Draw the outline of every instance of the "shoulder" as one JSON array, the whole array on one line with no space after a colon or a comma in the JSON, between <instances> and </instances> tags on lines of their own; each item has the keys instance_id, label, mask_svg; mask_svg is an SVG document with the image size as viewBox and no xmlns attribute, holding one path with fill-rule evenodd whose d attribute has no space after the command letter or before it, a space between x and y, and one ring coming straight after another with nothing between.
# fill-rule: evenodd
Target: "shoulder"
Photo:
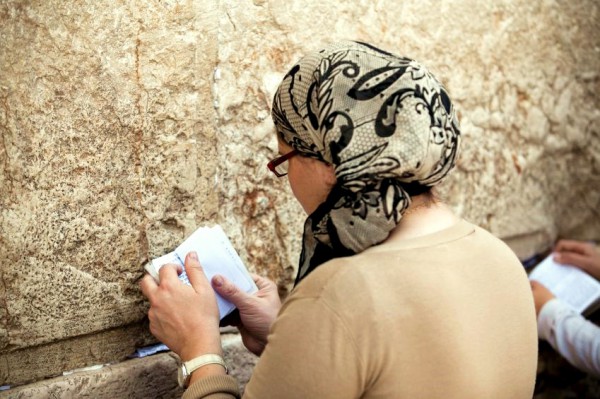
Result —
<instances>
[{"instance_id":1,"label":"shoulder","mask_svg":"<svg viewBox=\"0 0 600 399\"><path fill-rule=\"evenodd\" d=\"M477 240L486 248L491 248L497 251L505 253L516 259L516 256L513 250L501 239L497 236L491 232L481 227L474 224L469 223L473 228L474 233L473 235L473 239Z\"/></svg>"},{"instance_id":2,"label":"shoulder","mask_svg":"<svg viewBox=\"0 0 600 399\"><path fill-rule=\"evenodd\" d=\"M462 219L461 223L470 233L456 240L451 242L448 248L451 248L450 254L452 259L459 261L467 261L476 263L481 265L490 263L495 264L499 264L520 270L523 268L514 251L501 239L488 230Z\"/></svg>"},{"instance_id":3,"label":"shoulder","mask_svg":"<svg viewBox=\"0 0 600 399\"><path fill-rule=\"evenodd\" d=\"M357 255L339 258L328 261L317 268L309 275L303 279L293 291L289 299L302 298L322 298L330 296L332 292L341 289L346 286L348 282L355 281L360 273L358 266L360 259L357 259Z\"/></svg>"},{"instance_id":4,"label":"shoulder","mask_svg":"<svg viewBox=\"0 0 600 399\"><path fill-rule=\"evenodd\" d=\"M312 302L314 306L318 306L336 314L340 318L354 320L355 315L362 314L365 322L377 316L378 309L374 303L383 291L391 291L392 287L381 287L379 283L386 279L384 270L389 269L380 263L380 254L361 253L353 256L338 258L328 261L317 268L297 285L285 302L282 310L294 308L301 303ZM395 276L387 279L390 283L395 280L395 288L401 284Z\"/></svg>"},{"instance_id":5,"label":"shoulder","mask_svg":"<svg viewBox=\"0 0 600 399\"><path fill-rule=\"evenodd\" d=\"M386 305L391 299L400 304L420 285L413 283L425 269L411 266L411 261L398 260L402 257L397 251L391 251L384 253L367 251L352 256L333 259L321 265L303 280L298 285L284 303L284 308L289 308L292 304L310 300L332 311L341 318L354 320L356 315L362 315L361 323L378 317L378 312L385 311Z\"/></svg>"}]
</instances>

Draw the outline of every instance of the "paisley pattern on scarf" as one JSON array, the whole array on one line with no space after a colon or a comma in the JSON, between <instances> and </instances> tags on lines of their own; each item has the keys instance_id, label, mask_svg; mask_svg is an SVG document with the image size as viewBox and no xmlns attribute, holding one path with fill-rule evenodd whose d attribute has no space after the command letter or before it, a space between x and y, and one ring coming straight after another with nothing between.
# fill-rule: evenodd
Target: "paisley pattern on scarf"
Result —
<instances>
[{"instance_id":1,"label":"paisley pattern on scarf","mask_svg":"<svg viewBox=\"0 0 600 399\"><path fill-rule=\"evenodd\" d=\"M319 265L333 258L353 255L384 241L396 226L410 203L410 197L427 191L445 177L455 163L460 143L460 127L447 91L426 68L412 59L396 56L366 43L354 42L339 42L304 57L285 76L274 97L272 115L280 139L306 156L334 165L337 182L326 201L306 219L297 283Z\"/></svg>"}]
</instances>

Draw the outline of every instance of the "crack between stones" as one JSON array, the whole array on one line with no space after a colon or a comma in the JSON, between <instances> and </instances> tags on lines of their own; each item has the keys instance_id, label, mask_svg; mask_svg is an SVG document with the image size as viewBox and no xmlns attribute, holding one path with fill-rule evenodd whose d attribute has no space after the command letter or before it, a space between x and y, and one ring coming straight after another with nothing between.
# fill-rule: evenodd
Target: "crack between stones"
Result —
<instances>
[{"instance_id":1,"label":"crack between stones","mask_svg":"<svg viewBox=\"0 0 600 399\"><path fill-rule=\"evenodd\" d=\"M138 125L135 130L135 137L133 145L133 150L135 162L135 170L138 182L138 187L136 191L136 195L138 203L139 211L142 217L142 221L139 225L138 231L139 241L139 260L141 265L147 261L148 242L145 230L148 220L143 209L142 186L143 188L143 169L141 155L143 143L144 115L142 103L142 92L144 89L141 82L140 63L140 50L142 43L140 38L140 34L143 30L142 22L138 20L139 24L139 28L136 35L135 56L135 79L138 90L136 102L136 106L140 120Z\"/></svg>"},{"instance_id":2,"label":"crack between stones","mask_svg":"<svg viewBox=\"0 0 600 399\"><path fill-rule=\"evenodd\" d=\"M6 141L3 133L0 139L0 144L2 147L2 151L4 152L3 163L2 168L3 166L4 175L7 181L12 184L13 182L9 174L9 155L8 150L6 146ZM7 97L2 97L1 101L2 107L5 113L7 120L9 115L9 108L8 101ZM1 125L3 131L10 131L7 125ZM11 192L13 190L5 190Z\"/></svg>"},{"instance_id":3,"label":"crack between stones","mask_svg":"<svg viewBox=\"0 0 600 399\"><path fill-rule=\"evenodd\" d=\"M6 332L7 344L7 348L11 347L10 346L10 335L8 327L8 320L10 320L10 315L8 305L6 291L7 293L6 286L4 270L0 268L0 282L2 286L1 290L3 294L0 298L0 301L5 309L6 315L3 321L2 320L2 325ZM2 358L4 365L0 366L0 369L3 368L7 371L7 378L10 379L10 370L9 365L8 358L2 355ZM2 349L3 353L6 348L5 348Z\"/></svg>"}]
</instances>

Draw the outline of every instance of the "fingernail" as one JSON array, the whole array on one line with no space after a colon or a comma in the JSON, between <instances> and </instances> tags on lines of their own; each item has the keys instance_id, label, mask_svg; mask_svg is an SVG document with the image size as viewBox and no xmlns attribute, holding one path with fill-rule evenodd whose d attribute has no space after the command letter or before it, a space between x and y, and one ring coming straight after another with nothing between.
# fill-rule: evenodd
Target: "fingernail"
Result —
<instances>
[{"instance_id":1,"label":"fingernail","mask_svg":"<svg viewBox=\"0 0 600 399\"><path fill-rule=\"evenodd\" d=\"M213 279L213 284L217 287L221 287L223 284L223 278L220 276L215 276Z\"/></svg>"},{"instance_id":2,"label":"fingernail","mask_svg":"<svg viewBox=\"0 0 600 399\"><path fill-rule=\"evenodd\" d=\"M191 259L196 260L198 260L198 256L196 252L195 251L191 251L189 255Z\"/></svg>"}]
</instances>

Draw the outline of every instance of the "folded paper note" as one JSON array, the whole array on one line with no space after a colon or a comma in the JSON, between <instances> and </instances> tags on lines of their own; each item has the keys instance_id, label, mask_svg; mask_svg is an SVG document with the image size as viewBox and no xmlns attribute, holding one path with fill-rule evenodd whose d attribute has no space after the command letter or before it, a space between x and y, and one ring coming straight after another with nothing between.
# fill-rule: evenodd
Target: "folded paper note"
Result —
<instances>
[{"instance_id":1,"label":"folded paper note","mask_svg":"<svg viewBox=\"0 0 600 399\"><path fill-rule=\"evenodd\" d=\"M173 263L181 266L183 271L179 276L180 280L189 285L189 280L185 270L184 261L187 254L192 251L196 252L205 274L210 281L214 275L220 274L247 293L255 293L258 289L243 263L219 224L212 227L203 227L199 228L172 252L155 259L146 265L145 270L160 284L159 269L166 264ZM234 305L217 294L217 301L221 319L236 309Z\"/></svg>"}]
</instances>

